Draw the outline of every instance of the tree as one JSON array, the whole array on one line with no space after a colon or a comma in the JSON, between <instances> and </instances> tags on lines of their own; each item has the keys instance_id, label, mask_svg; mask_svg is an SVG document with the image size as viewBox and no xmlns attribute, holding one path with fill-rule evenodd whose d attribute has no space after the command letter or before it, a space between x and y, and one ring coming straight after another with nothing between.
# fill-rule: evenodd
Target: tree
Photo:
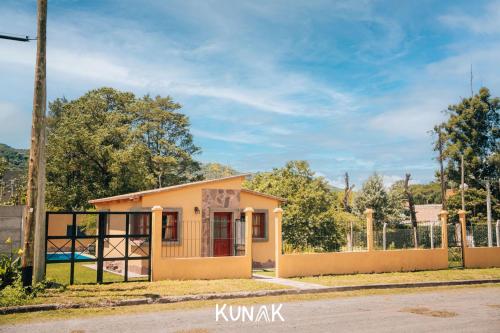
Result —
<instances>
[{"instance_id":1,"label":"tree","mask_svg":"<svg viewBox=\"0 0 500 333\"><path fill-rule=\"evenodd\" d=\"M414 201L416 205L433 204L441 204L441 188L439 183L435 182L432 182L427 184L411 184L410 189L414 197Z\"/></svg>"},{"instance_id":2,"label":"tree","mask_svg":"<svg viewBox=\"0 0 500 333\"><path fill-rule=\"evenodd\" d=\"M232 168L228 166L222 164L216 163L206 163L201 166L201 174L204 179L216 179L235 175L239 174L239 172Z\"/></svg>"},{"instance_id":3,"label":"tree","mask_svg":"<svg viewBox=\"0 0 500 333\"><path fill-rule=\"evenodd\" d=\"M350 213L352 209L350 205L350 199L352 194L353 188L354 190L355 185L350 185L349 182L349 176L347 172L346 171L344 179L345 183L344 194L343 201L342 199L344 210L349 213Z\"/></svg>"},{"instance_id":4,"label":"tree","mask_svg":"<svg viewBox=\"0 0 500 333\"><path fill-rule=\"evenodd\" d=\"M345 241L343 236L346 226L350 219L358 220L351 214L344 212L338 195L331 190L327 181L322 177L316 177L306 161L290 161L282 168L276 168L269 172L258 173L249 181L244 184L246 188L282 197L287 200L283 205L284 212L283 217L283 227L284 241L294 247L311 246L327 250L338 249Z\"/></svg>"},{"instance_id":5,"label":"tree","mask_svg":"<svg viewBox=\"0 0 500 333\"><path fill-rule=\"evenodd\" d=\"M359 216L363 216L365 210L369 208L374 210L374 223L379 226L385 222L392 223L400 222L404 216L403 199L403 193L400 184L396 183L391 189L390 191L387 191L384 185L382 176L375 172L363 185L361 191L356 196L354 202L354 212Z\"/></svg>"},{"instance_id":6,"label":"tree","mask_svg":"<svg viewBox=\"0 0 500 333\"><path fill-rule=\"evenodd\" d=\"M448 162L445 171L447 178L456 189L460 183L460 160L463 153L467 185L474 188L481 188L483 179L499 179L500 173L500 99L491 97L490 91L483 87L477 94L470 98L465 98L458 104L449 106L447 112L449 117L447 121L438 127L444 128L443 156ZM439 142L435 142L437 150Z\"/></svg>"},{"instance_id":7,"label":"tree","mask_svg":"<svg viewBox=\"0 0 500 333\"><path fill-rule=\"evenodd\" d=\"M145 97L136 101L132 106L134 135L138 145L138 150L143 153L148 175L156 177L154 181L151 178L150 182L156 182L157 187L181 183L196 178L195 173L199 172L200 166L198 162L193 161L192 156L201 150L194 145L192 136L189 132L189 119L183 114L175 112L181 108L180 104L174 102L169 96L164 98L157 95L154 99L147 95Z\"/></svg>"},{"instance_id":8,"label":"tree","mask_svg":"<svg viewBox=\"0 0 500 333\"><path fill-rule=\"evenodd\" d=\"M468 224L472 223L477 224L486 224L486 190L482 189L470 188L464 193L465 199L465 207ZM461 196L459 191L448 199L448 205L450 221L457 223L459 222L458 215L458 211L461 210ZM500 201L492 195L491 200L492 214L493 220L500 218Z\"/></svg>"},{"instance_id":9,"label":"tree","mask_svg":"<svg viewBox=\"0 0 500 333\"><path fill-rule=\"evenodd\" d=\"M137 98L131 93L123 92L110 88L100 88L89 92L76 100L57 99L49 105L48 129L47 202L50 208L75 209L88 208L90 199L143 190L160 186L167 186L198 179L199 163L193 160L192 156L200 151L194 144L189 129L189 119L178 111L181 105L173 102L170 97L163 98L159 96L153 99L148 96Z\"/></svg>"},{"instance_id":10,"label":"tree","mask_svg":"<svg viewBox=\"0 0 500 333\"><path fill-rule=\"evenodd\" d=\"M414 234L414 242L415 248L418 248L417 224L417 219L416 214L415 205L412 192L411 191L409 186L409 182L411 177L411 174L407 173L405 176L404 185L404 192L407 200L410 218L410 221L412 225Z\"/></svg>"},{"instance_id":11,"label":"tree","mask_svg":"<svg viewBox=\"0 0 500 333\"><path fill-rule=\"evenodd\" d=\"M0 157L0 180L3 179L4 175L7 170L8 164L6 159L2 157Z\"/></svg>"}]
</instances>

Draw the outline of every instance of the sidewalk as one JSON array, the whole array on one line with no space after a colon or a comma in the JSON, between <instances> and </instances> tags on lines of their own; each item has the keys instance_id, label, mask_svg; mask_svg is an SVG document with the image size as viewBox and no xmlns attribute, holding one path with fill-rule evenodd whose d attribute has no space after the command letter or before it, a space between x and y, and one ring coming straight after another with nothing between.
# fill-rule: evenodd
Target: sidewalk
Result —
<instances>
[{"instance_id":1,"label":"sidewalk","mask_svg":"<svg viewBox=\"0 0 500 333\"><path fill-rule=\"evenodd\" d=\"M324 289L328 287L322 285L311 283L301 282L289 279L279 278L263 275L257 274L253 274L253 279L263 282L276 284L301 290L305 290Z\"/></svg>"}]
</instances>

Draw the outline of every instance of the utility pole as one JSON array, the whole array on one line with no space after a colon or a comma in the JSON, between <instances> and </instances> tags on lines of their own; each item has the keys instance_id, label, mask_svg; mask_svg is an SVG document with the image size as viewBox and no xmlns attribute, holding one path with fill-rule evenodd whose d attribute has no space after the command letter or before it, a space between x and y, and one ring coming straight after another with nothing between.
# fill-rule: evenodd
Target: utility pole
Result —
<instances>
[{"instance_id":1,"label":"utility pole","mask_svg":"<svg viewBox=\"0 0 500 333\"><path fill-rule=\"evenodd\" d=\"M44 223L45 225L44 215L45 197L44 199L45 185L45 128L46 122L45 118L46 108L46 36L47 14L47 0L37 0L37 48L34 89L30 154L28 174L27 194L26 203L26 211L24 223L24 238L22 264L22 278L23 286L31 286L33 281L33 275L35 278L35 282L40 281L44 274L43 270L45 257L43 251Z\"/></svg>"},{"instance_id":2,"label":"utility pole","mask_svg":"<svg viewBox=\"0 0 500 333\"><path fill-rule=\"evenodd\" d=\"M461 158L461 196L461 200L462 210L465 211L465 197L464 199L465 184L464 177L465 179L464 172L464 157L462 153Z\"/></svg>"},{"instance_id":3,"label":"utility pole","mask_svg":"<svg viewBox=\"0 0 500 333\"><path fill-rule=\"evenodd\" d=\"M490 182L487 178L486 182L486 186L487 196L486 201L487 199L486 205L487 203L487 217L488 243L488 247L492 247L493 246L492 235L492 228L491 207L491 197Z\"/></svg>"},{"instance_id":4,"label":"utility pole","mask_svg":"<svg viewBox=\"0 0 500 333\"><path fill-rule=\"evenodd\" d=\"M440 167L440 174L441 192L442 206L442 210L446 210L446 190L444 174L443 155L443 150L442 133L441 126L439 127L438 140L439 159Z\"/></svg>"}]
</instances>

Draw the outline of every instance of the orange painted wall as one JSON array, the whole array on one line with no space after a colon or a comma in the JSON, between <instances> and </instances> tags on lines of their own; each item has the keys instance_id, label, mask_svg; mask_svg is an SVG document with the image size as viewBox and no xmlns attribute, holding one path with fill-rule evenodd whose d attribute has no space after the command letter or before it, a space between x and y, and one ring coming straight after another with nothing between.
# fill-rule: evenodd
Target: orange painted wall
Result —
<instances>
[{"instance_id":1,"label":"orange painted wall","mask_svg":"<svg viewBox=\"0 0 500 333\"><path fill-rule=\"evenodd\" d=\"M135 201L118 201L94 204L98 210L121 211L134 211L143 210L150 211L153 206L160 206L164 209L180 209L182 213L181 236L180 244L175 244L162 242L162 257L170 258L195 257L200 257L201 251L201 213L195 214L195 207L202 208L202 189L226 189L241 190L241 185L244 177L221 180L211 183L204 183L167 191L156 193L147 194ZM251 207L256 210L265 209L268 211L268 224L267 229L268 235L267 240L253 242L252 248L253 254L253 261L261 263L274 263L274 216L273 211L279 204L278 200L264 197L249 193L241 192L240 197L240 208L242 212L245 207Z\"/></svg>"}]
</instances>

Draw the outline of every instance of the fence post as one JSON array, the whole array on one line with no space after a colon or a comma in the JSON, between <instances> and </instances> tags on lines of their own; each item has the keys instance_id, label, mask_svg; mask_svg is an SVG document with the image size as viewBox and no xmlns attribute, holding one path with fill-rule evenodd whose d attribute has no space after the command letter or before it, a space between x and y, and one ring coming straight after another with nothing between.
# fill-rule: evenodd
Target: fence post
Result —
<instances>
[{"instance_id":1,"label":"fence post","mask_svg":"<svg viewBox=\"0 0 500 333\"><path fill-rule=\"evenodd\" d=\"M275 208L273 212L275 216L275 220L274 224L275 228L275 277L280 277L280 258L282 254L282 217L283 209L278 207L279 208Z\"/></svg>"},{"instance_id":2,"label":"fence post","mask_svg":"<svg viewBox=\"0 0 500 333\"><path fill-rule=\"evenodd\" d=\"M496 225L496 239L497 247L500 247L500 220L497 220Z\"/></svg>"},{"instance_id":3,"label":"fence post","mask_svg":"<svg viewBox=\"0 0 500 333\"><path fill-rule=\"evenodd\" d=\"M460 224L461 224L461 236L462 254L463 266L465 269L466 265L466 262L465 249L468 245L467 244L466 225L466 212L463 210L459 210L458 212Z\"/></svg>"},{"instance_id":4,"label":"fence post","mask_svg":"<svg viewBox=\"0 0 500 333\"><path fill-rule=\"evenodd\" d=\"M434 235L433 228L434 224L432 221L430 224L430 241L431 249L434 249Z\"/></svg>"},{"instance_id":5,"label":"fence post","mask_svg":"<svg viewBox=\"0 0 500 333\"><path fill-rule=\"evenodd\" d=\"M251 207L247 207L244 209L245 217L245 256L249 257L250 259L250 278L252 274L253 263L252 252L252 229L253 217L254 209Z\"/></svg>"},{"instance_id":6,"label":"fence post","mask_svg":"<svg viewBox=\"0 0 500 333\"><path fill-rule=\"evenodd\" d=\"M385 252L386 248L386 234L387 224L388 223L384 222L383 227L383 249Z\"/></svg>"},{"instance_id":7,"label":"fence post","mask_svg":"<svg viewBox=\"0 0 500 333\"><path fill-rule=\"evenodd\" d=\"M365 211L367 223L367 250L369 251L373 251L374 247L373 234L373 209L369 208Z\"/></svg>"},{"instance_id":8,"label":"fence post","mask_svg":"<svg viewBox=\"0 0 500 333\"><path fill-rule=\"evenodd\" d=\"M444 210L442 210L439 215L440 215L441 223L441 246L443 249L447 249L448 247L448 234L447 229L448 215L448 211Z\"/></svg>"},{"instance_id":9,"label":"fence post","mask_svg":"<svg viewBox=\"0 0 500 333\"><path fill-rule=\"evenodd\" d=\"M464 247L468 247L467 241L466 226L466 213L464 210L460 210L458 211L460 226L461 224L461 230L462 246Z\"/></svg>"},{"instance_id":10,"label":"fence post","mask_svg":"<svg viewBox=\"0 0 500 333\"><path fill-rule=\"evenodd\" d=\"M353 251L354 244L353 243L353 222L351 219L350 223L350 227L349 242L349 251Z\"/></svg>"},{"instance_id":11,"label":"fence post","mask_svg":"<svg viewBox=\"0 0 500 333\"><path fill-rule=\"evenodd\" d=\"M163 208L160 206L154 206L152 209L152 219L151 240L152 242L150 263L151 267L151 281L157 281L159 276L158 275L158 269L161 264L162 238L162 216Z\"/></svg>"}]
</instances>

